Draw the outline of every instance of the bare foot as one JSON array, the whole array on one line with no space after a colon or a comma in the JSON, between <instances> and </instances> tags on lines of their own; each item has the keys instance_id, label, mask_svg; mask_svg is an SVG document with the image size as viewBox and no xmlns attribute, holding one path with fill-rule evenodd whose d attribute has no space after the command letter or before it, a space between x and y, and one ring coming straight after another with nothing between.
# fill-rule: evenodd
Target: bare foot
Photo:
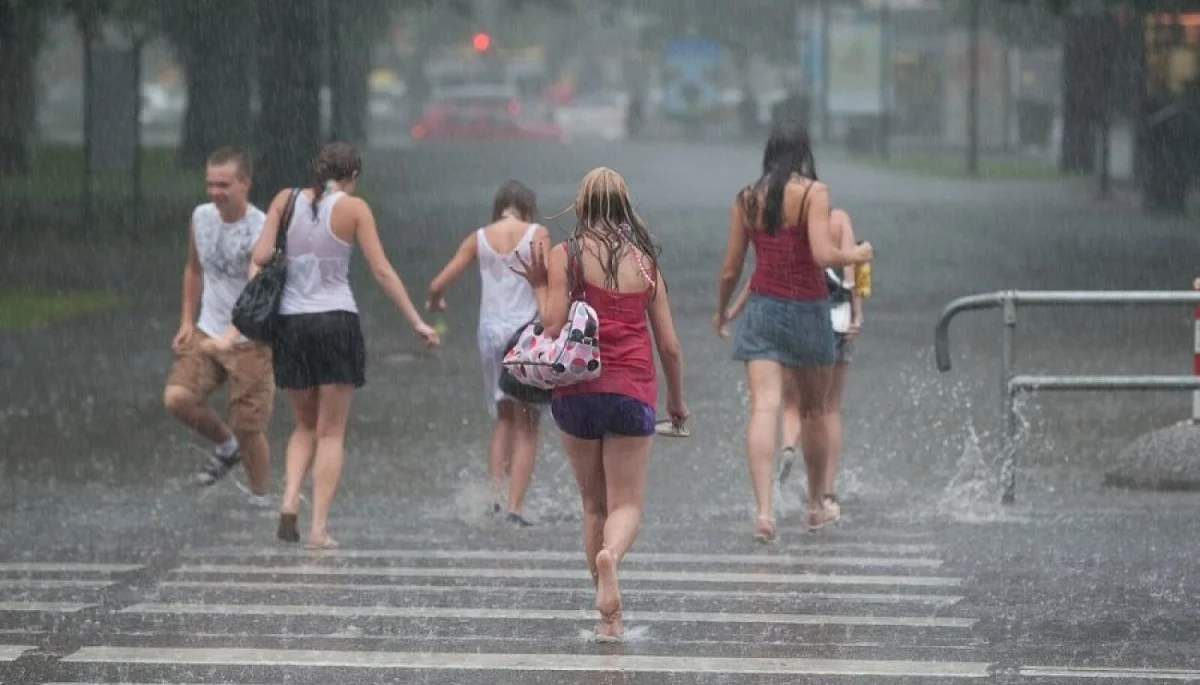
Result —
<instances>
[{"instance_id":1,"label":"bare foot","mask_svg":"<svg viewBox=\"0 0 1200 685\"><path fill-rule=\"evenodd\" d=\"M813 532L821 530L825 525L827 521L825 508L819 503L809 507L806 513L805 524L808 531Z\"/></svg>"},{"instance_id":2,"label":"bare foot","mask_svg":"<svg viewBox=\"0 0 1200 685\"><path fill-rule=\"evenodd\" d=\"M825 494L822 499L822 504L824 511L826 522L835 523L839 521L841 516L840 504L835 494Z\"/></svg>"},{"instance_id":3,"label":"bare foot","mask_svg":"<svg viewBox=\"0 0 1200 685\"><path fill-rule=\"evenodd\" d=\"M753 539L757 542L763 544L770 544L774 542L776 534L774 520L767 517L757 517L756 522L755 531Z\"/></svg>"},{"instance_id":4,"label":"bare foot","mask_svg":"<svg viewBox=\"0 0 1200 685\"><path fill-rule=\"evenodd\" d=\"M596 630L598 637L621 638L621 617L622 603L617 575L617 559L606 549L601 551L596 555L597 583L596 608L601 613L601 621Z\"/></svg>"},{"instance_id":5,"label":"bare foot","mask_svg":"<svg viewBox=\"0 0 1200 685\"><path fill-rule=\"evenodd\" d=\"M312 551L322 551L335 550L340 547L339 543L327 535L321 539L310 539L306 546L306 549Z\"/></svg>"}]
</instances>

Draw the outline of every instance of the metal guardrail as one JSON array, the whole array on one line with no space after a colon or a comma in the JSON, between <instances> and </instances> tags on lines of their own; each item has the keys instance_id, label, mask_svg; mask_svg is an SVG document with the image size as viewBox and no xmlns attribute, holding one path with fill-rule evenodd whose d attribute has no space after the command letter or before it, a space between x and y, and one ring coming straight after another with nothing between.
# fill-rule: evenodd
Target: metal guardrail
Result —
<instances>
[{"instance_id":1,"label":"metal guardrail","mask_svg":"<svg viewBox=\"0 0 1200 685\"><path fill-rule=\"evenodd\" d=\"M1155 390L1200 390L1200 375L1163 376L1129 375L1094 376L1056 375L1043 376L1014 375L1017 305L1054 306L1177 305L1188 304L1200 306L1200 292L1190 291L1026 291L1008 290L963 297L950 302L942 312L935 329L935 352L937 368L941 373L951 370L949 327L951 320L960 313L982 309L1001 308L1003 318L1003 331L1001 343L1001 381L1002 415L1005 458L1001 475L1003 504L1014 503L1017 456L1014 444L1016 429L1015 398L1020 392L1042 390L1072 391Z\"/></svg>"}]
</instances>

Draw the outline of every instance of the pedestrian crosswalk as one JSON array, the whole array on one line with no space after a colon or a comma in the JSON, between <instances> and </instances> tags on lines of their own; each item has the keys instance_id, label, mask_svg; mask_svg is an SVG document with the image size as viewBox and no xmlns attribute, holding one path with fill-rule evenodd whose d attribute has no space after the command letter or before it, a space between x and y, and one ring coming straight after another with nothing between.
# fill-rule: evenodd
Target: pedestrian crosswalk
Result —
<instances>
[{"instance_id":1,"label":"pedestrian crosswalk","mask_svg":"<svg viewBox=\"0 0 1200 685\"><path fill-rule=\"evenodd\" d=\"M311 553L291 547L235 542L185 549L163 565L50 561L0 562L0 644L0 672L0 682L68 684L414 682L444 683L595 682L597 674L612 674L623 682L764 682L807 682L806 677L839 678L838 682L961 683L996 680L998 658L974 632L981 618L961 608L969 592L964 579L946 565L928 535L883 531L810 536L773 548L712 544L712 554L642 541L621 565L627 642L617 646L591 641L593 589L573 532L566 526L556 535L483 545L419 544L419 536L398 533L394 547L372 539L338 551ZM1042 666L1004 671L1014 683L1103 678L1104 670ZM1129 680L1182 679L1183 671L1124 670ZM5 669L23 664L22 679L7 678Z\"/></svg>"},{"instance_id":2,"label":"pedestrian crosswalk","mask_svg":"<svg viewBox=\"0 0 1200 685\"><path fill-rule=\"evenodd\" d=\"M574 532L536 550L419 543L419 535L397 535L393 547L374 541L324 553L238 541L186 550L153 583L103 611L103 628L54 661L54 676L61 682L228 682L252 667L258 676L284 680L299 673L355 673L369 683L379 674L423 672L458 682L456 674L560 673L565 683L575 674L597 673L790 676L833 675L957 680L989 677L989 661L965 659L976 618L954 613L962 597L963 579L947 571L935 545L922 536L873 534L808 540L787 548L702 552L664 551L642 544L623 562L621 576L629 643L617 646L593 644L587 639L596 620L591 583ZM0 566L0 614L16 603L33 612L70 610L65 601L58 606L44 595L104 590L112 581L93 576L138 570L138 565L28 564ZM56 578L9 578L21 573L54 573ZM14 647L0 654L20 658L31 648ZM76 601L78 611L97 607Z\"/></svg>"}]
</instances>

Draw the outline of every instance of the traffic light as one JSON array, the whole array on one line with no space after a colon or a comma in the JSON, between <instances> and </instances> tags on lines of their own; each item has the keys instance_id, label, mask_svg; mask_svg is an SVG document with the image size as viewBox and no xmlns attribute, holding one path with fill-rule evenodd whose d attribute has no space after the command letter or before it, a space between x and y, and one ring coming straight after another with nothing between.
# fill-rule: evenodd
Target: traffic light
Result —
<instances>
[{"instance_id":1,"label":"traffic light","mask_svg":"<svg viewBox=\"0 0 1200 685\"><path fill-rule=\"evenodd\" d=\"M481 53L488 51L491 46L491 39L488 33L484 32L477 32L472 39L472 46L475 51Z\"/></svg>"}]
</instances>

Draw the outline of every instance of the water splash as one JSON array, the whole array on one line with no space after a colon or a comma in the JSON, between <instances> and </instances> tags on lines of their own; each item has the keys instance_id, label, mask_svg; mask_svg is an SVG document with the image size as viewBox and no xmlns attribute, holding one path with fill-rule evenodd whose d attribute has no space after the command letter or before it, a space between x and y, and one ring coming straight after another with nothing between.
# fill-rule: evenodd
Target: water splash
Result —
<instances>
[{"instance_id":1,"label":"water splash","mask_svg":"<svg viewBox=\"0 0 1200 685\"><path fill-rule=\"evenodd\" d=\"M993 451L990 457L985 447L985 442L971 422L967 424L962 450L951 477L935 504L931 513L939 517L965 523L984 523L1023 522L1028 520L1027 512L1001 503L1002 489L1002 466L1011 450L1019 450L1029 432L1029 423L1022 416L1018 422L1018 432L1012 444Z\"/></svg>"},{"instance_id":2,"label":"water splash","mask_svg":"<svg viewBox=\"0 0 1200 685\"><path fill-rule=\"evenodd\" d=\"M453 497L448 503L449 510L440 511L437 518L452 519L468 525L479 526L491 521L493 504L498 500L489 480L472 475L468 470L464 469L461 473Z\"/></svg>"},{"instance_id":3,"label":"water splash","mask_svg":"<svg viewBox=\"0 0 1200 685\"><path fill-rule=\"evenodd\" d=\"M650 640L650 629L648 625L639 625L625 628L621 637L616 639L600 635L593 630L585 629L578 630L578 635L581 640L586 642L603 644L612 643L642 643Z\"/></svg>"}]
</instances>

